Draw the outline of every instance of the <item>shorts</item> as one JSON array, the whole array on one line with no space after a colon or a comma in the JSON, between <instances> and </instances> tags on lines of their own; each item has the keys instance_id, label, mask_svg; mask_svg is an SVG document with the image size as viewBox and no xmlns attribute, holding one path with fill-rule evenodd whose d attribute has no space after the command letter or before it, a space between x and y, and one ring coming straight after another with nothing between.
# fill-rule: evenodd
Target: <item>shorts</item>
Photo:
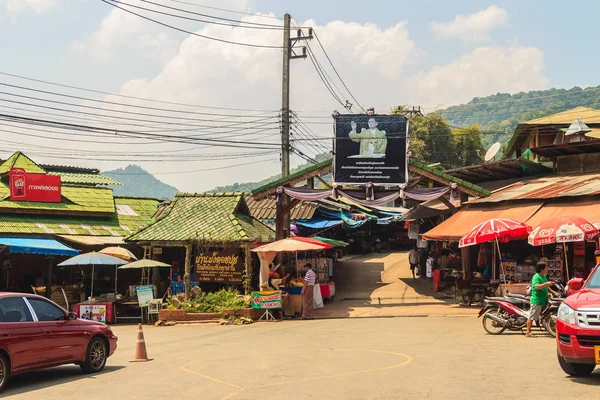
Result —
<instances>
[{"instance_id":1,"label":"shorts","mask_svg":"<svg viewBox=\"0 0 600 400\"><path fill-rule=\"evenodd\" d=\"M530 310L530 314L528 319L534 321L538 321L541 315L542 309L545 307L541 305L536 305L532 304Z\"/></svg>"},{"instance_id":2,"label":"shorts","mask_svg":"<svg viewBox=\"0 0 600 400\"><path fill-rule=\"evenodd\" d=\"M416 268L418 264L410 264L410 269L411 271L415 269Z\"/></svg>"}]
</instances>

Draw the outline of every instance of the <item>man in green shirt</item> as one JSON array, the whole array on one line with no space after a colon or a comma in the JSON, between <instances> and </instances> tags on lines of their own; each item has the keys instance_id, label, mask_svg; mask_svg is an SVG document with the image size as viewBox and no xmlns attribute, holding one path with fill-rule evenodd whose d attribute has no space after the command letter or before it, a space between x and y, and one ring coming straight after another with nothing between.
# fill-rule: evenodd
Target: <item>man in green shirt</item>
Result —
<instances>
[{"instance_id":1,"label":"man in green shirt","mask_svg":"<svg viewBox=\"0 0 600 400\"><path fill-rule=\"evenodd\" d=\"M536 266L536 273L532 279L532 291L530 301L531 306L530 313L527 323L526 337L530 337L532 325L534 320L539 320L542 310L548 304L548 292L551 291L554 295L558 295L550 287L555 283L547 280L548 266L543 262L538 262Z\"/></svg>"}]
</instances>

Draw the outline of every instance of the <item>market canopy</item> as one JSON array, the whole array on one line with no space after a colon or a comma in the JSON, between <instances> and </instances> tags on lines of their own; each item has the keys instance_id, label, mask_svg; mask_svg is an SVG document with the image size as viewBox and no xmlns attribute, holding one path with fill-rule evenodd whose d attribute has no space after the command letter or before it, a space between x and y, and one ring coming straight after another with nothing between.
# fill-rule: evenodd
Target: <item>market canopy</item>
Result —
<instances>
[{"instance_id":1,"label":"market canopy","mask_svg":"<svg viewBox=\"0 0 600 400\"><path fill-rule=\"evenodd\" d=\"M297 225L300 225L308 228L317 229L324 229L339 225L344 222L341 220L314 219L313 219L311 220L296 220Z\"/></svg>"},{"instance_id":2,"label":"market canopy","mask_svg":"<svg viewBox=\"0 0 600 400\"><path fill-rule=\"evenodd\" d=\"M328 244L333 247L345 247L349 245L349 243L343 241L317 236L313 238L321 242Z\"/></svg>"},{"instance_id":3,"label":"market canopy","mask_svg":"<svg viewBox=\"0 0 600 400\"><path fill-rule=\"evenodd\" d=\"M0 246L7 246L12 253L37 254L46 255L69 256L74 256L80 253L79 251L71 248L53 239L39 238L14 238L0 237Z\"/></svg>"}]
</instances>

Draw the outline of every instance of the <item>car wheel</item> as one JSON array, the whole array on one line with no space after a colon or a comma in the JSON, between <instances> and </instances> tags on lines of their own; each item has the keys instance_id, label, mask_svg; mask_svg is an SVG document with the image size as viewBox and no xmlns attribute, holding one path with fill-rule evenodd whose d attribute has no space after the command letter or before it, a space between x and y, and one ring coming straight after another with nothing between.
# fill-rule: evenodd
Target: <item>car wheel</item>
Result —
<instances>
[{"instance_id":1,"label":"car wheel","mask_svg":"<svg viewBox=\"0 0 600 400\"><path fill-rule=\"evenodd\" d=\"M8 379L9 373L9 364L7 358L3 355L0 354L0 391L2 390L6 383Z\"/></svg>"},{"instance_id":2,"label":"car wheel","mask_svg":"<svg viewBox=\"0 0 600 400\"><path fill-rule=\"evenodd\" d=\"M595 364L584 364L570 363L565 360L560 354L557 354L559 364L565 373L571 376L576 377L584 377L588 376L593 372L595 368Z\"/></svg>"},{"instance_id":3,"label":"car wheel","mask_svg":"<svg viewBox=\"0 0 600 400\"><path fill-rule=\"evenodd\" d=\"M81 365L81 367L84 373L97 373L103 370L106 363L107 357L107 347L105 342L102 338L94 337L90 342L88 346L85 363Z\"/></svg>"}]
</instances>

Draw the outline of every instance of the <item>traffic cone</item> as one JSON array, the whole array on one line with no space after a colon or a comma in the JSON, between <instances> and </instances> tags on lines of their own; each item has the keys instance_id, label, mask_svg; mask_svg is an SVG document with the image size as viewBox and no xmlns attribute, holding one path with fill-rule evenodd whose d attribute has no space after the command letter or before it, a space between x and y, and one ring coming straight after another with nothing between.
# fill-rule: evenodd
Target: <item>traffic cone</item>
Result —
<instances>
[{"instance_id":1,"label":"traffic cone","mask_svg":"<svg viewBox=\"0 0 600 400\"><path fill-rule=\"evenodd\" d=\"M146 348L142 327L142 324L138 324L137 339L135 351L134 359L129 362L145 362L153 360L148 358Z\"/></svg>"}]
</instances>

